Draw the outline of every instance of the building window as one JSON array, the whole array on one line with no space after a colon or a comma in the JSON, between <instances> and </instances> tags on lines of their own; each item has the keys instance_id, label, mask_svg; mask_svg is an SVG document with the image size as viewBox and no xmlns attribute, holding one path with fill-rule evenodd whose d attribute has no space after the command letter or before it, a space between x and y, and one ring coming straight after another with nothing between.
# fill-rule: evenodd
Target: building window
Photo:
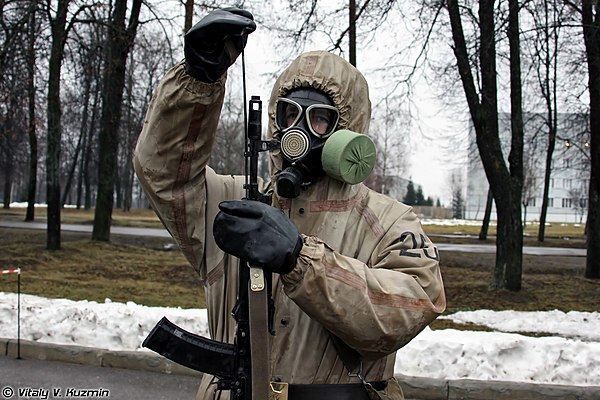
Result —
<instances>
[{"instance_id":1,"label":"building window","mask_svg":"<svg viewBox=\"0 0 600 400\"><path fill-rule=\"evenodd\" d=\"M563 198L562 201L562 208L571 208L571 199L569 198Z\"/></svg>"},{"instance_id":2,"label":"building window","mask_svg":"<svg viewBox=\"0 0 600 400\"><path fill-rule=\"evenodd\" d=\"M567 158L563 159L563 166L564 168L568 168L572 167L572 162L570 158Z\"/></svg>"},{"instance_id":3,"label":"building window","mask_svg":"<svg viewBox=\"0 0 600 400\"><path fill-rule=\"evenodd\" d=\"M533 207L537 206L536 205L536 198L534 197L529 197L527 200L527 205Z\"/></svg>"},{"instance_id":4,"label":"building window","mask_svg":"<svg viewBox=\"0 0 600 400\"><path fill-rule=\"evenodd\" d=\"M555 184L554 183L554 178L551 178L550 183L550 187L553 188L554 188Z\"/></svg>"},{"instance_id":5,"label":"building window","mask_svg":"<svg viewBox=\"0 0 600 400\"><path fill-rule=\"evenodd\" d=\"M548 198L548 207L554 207L554 199L552 198Z\"/></svg>"},{"instance_id":6,"label":"building window","mask_svg":"<svg viewBox=\"0 0 600 400\"><path fill-rule=\"evenodd\" d=\"M572 187L572 179L565 179L567 178L563 179L563 188L567 189L571 189Z\"/></svg>"}]
</instances>

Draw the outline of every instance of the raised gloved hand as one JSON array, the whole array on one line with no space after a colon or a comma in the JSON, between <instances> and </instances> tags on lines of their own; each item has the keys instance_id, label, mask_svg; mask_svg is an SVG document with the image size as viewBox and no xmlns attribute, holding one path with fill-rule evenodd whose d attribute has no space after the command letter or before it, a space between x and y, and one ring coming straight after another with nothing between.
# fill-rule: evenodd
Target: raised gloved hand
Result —
<instances>
[{"instance_id":1,"label":"raised gloved hand","mask_svg":"<svg viewBox=\"0 0 600 400\"><path fill-rule=\"evenodd\" d=\"M187 73L200 81L211 83L217 81L235 61L246 45L248 34L253 32L257 28L253 19L253 15L248 11L232 7L213 11L208 14L192 27L185 35L184 49Z\"/></svg>"},{"instance_id":2,"label":"raised gloved hand","mask_svg":"<svg viewBox=\"0 0 600 400\"><path fill-rule=\"evenodd\" d=\"M257 201L247 200L235 200L233 201L224 201L219 204L220 211L215 218L213 232L216 243L224 251L246 261L251 265L262 267L267 270L281 274L289 273L294 267L303 244L303 240L295 224L278 209Z\"/></svg>"}]
</instances>

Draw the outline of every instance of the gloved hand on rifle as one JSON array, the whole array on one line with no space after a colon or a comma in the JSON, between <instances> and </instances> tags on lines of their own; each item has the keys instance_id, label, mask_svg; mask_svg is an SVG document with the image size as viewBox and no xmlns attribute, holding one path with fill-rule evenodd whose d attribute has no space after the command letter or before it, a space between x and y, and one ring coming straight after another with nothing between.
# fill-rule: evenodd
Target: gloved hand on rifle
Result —
<instances>
[{"instance_id":1,"label":"gloved hand on rifle","mask_svg":"<svg viewBox=\"0 0 600 400\"><path fill-rule=\"evenodd\" d=\"M212 11L196 24L186 33L184 49L187 73L200 81L211 83L217 81L235 61L246 45L248 35L256 29L256 25L250 12L233 7Z\"/></svg>"},{"instance_id":2,"label":"gloved hand on rifle","mask_svg":"<svg viewBox=\"0 0 600 400\"><path fill-rule=\"evenodd\" d=\"M303 240L295 224L280 210L258 201L248 200L234 200L232 201L224 201L219 204L220 211L214 221L213 232L216 243L222 250L241 259L245 260L252 266L257 266L276 273L285 274L293 270L303 244Z\"/></svg>"}]
</instances>

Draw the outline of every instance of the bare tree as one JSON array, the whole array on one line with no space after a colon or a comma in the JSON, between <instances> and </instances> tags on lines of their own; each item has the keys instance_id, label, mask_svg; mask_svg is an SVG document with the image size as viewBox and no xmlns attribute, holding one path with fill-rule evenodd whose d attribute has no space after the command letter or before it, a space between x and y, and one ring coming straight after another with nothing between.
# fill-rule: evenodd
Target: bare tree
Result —
<instances>
[{"instance_id":1,"label":"bare tree","mask_svg":"<svg viewBox=\"0 0 600 400\"><path fill-rule=\"evenodd\" d=\"M525 227L527 223L527 208L530 206L535 206L535 199L538 192L538 181L536 175L537 167L539 163L535 155L539 152L530 147L528 152L523 158L523 163L524 167L523 172L523 188L521 201L523 208L523 227Z\"/></svg>"},{"instance_id":2,"label":"bare tree","mask_svg":"<svg viewBox=\"0 0 600 400\"><path fill-rule=\"evenodd\" d=\"M0 6L0 69L2 73L0 77L0 167L4 183L2 188L4 208L9 208L13 197L15 185L19 181L18 176L20 172L24 140L28 129L26 107L28 98L20 95L28 90L28 81L21 72L27 68L28 55L27 42L31 7L27 4L16 2L3 2Z\"/></svg>"},{"instance_id":3,"label":"bare tree","mask_svg":"<svg viewBox=\"0 0 600 400\"><path fill-rule=\"evenodd\" d=\"M4 88L11 91L3 93L5 111L0 116L0 166L4 181L3 190L4 196L3 200L4 208L10 208L10 204L13 200L13 195L20 162L25 154L23 145L27 130L25 123L27 120L24 114L25 108L23 99L16 95L19 91L23 90L24 81L12 81L11 84ZM14 77L18 71L11 68L10 74ZM4 74L10 71L4 70Z\"/></svg>"},{"instance_id":4,"label":"bare tree","mask_svg":"<svg viewBox=\"0 0 600 400\"><path fill-rule=\"evenodd\" d=\"M476 140L482 161L495 201L498 215L496 263L493 285L513 290L519 290L521 286L522 254L522 231L520 202L522 186L522 155L523 135L522 116L520 110L520 88L518 6L514 1L509 2L509 33L511 72L511 103L513 115L511 119L512 131L511 151L509 157L510 171L504 160L499 136L498 124L496 51L495 12L494 0L480 0L479 5L479 72L481 76L481 89L479 94L476 88L462 24L461 10L457 0L447 0L447 7L450 18L455 55L459 72L476 133Z\"/></svg>"},{"instance_id":5,"label":"bare tree","mask_svg":"<svg viewBox=\"0 0 600 400\"><path fill-rule=\"evenodd\" d=\"M585 188L581 187L576 187L569 190L568 194L571 205L577 216L579 216L579 223L582 223L583 217L587 208L587 199L586 192Z\"/></svg>"},{"instance_id":6,"label":"bare tree","mask_svg":"<svg viewBox=\"0 0 600 400\"><path fill-rule=\"evenodd\" d=\"M77 167L81 165L81 159L80 154L84 153L88 141L89 127L91 118L89 113L94 112L92 102L94 85L97 80L98 76L94 74L94 68L93 63L99 62L98 54L100 49L97 43L87 43L81 47L81 56L80 58L83 63L80 75L82 79L82 91L77 90L73 95L75 97L74 101L82 105L81 110L81 114L76 113L76 120L73 125L78 125L78 129L77 141L72 155L69 157L70 165L63 191L61 206L65 205L71 193L71 188L75 175Z\"/></svg>"},{"instance_id":7,"label":"bare tree","mask_svg":"<svg viewBox=\"0 0 600 400\"><path fill-rule=\"evenodd\" d=\"M277 33L280 39L275 45L279 53L286 59L294 53L302 51L306 44L314 40L325 42L328 50L338 52L343 55L347 53L347 57L350 63L356 66L357 48L361 43L365 44L378 29L394 8L396 2L387 0L383 1L374 1L368 0L358 4L353 0L345 2L289 0L283 7L291 11L288 18L282 18L282 13L262 14L264 25L270 30Z\"/></svg>"},{"instance_id":8,"label":"bare tree","mask_svg":"<svg viewBox=\"0 0 600 400\"><path fill-rule=\"evenodd\" d=\"M145 113L141 110L146 110L156 87L161 77L172 63L173 55L167 38L160 32L149 30L142 30L136 35L135 44L136 51L130 52L126 75L126 81L123 105L123 116L120 128L119 165L118 164L119 175L117 195L117 206L128 212L133 205L134 175L132 161L135 144L138 135L142 128Z\"/></svg>"},{"instance_id":9,"label":"bare tree","mask_svg":"<svg viewBox=\"0 0 600 400\"><path fill-rule=\"evenodd\" d=\"M98 153L97 148L97 133L99 130L99 126L101 103L101 94L103 90L102 73L103 61L102 63L103 48L102 44L105 40L103 29L93 29L93 35L90 39L90 45L87 56L91 59L89 64L83 64L88 68L85 72L85 79L90 81L92 95L87 106L83 111L89 115L89 119L86 130L81 132L83 136L82 149L82 153L79 168L76 198L76 204L79 209L83 203L84 209L89 210L92 206L93 198L95 194L95 184L97 180L97 160L95 156ZM84 128L83 119L82 115L82 128Z\"/></svg>"},{"instance_id":10,"label":"bare tree","mask_svg":"<svg viewBox=\"0 0 600 400\"><path fill-rule=\"evenodd\" d=\"M244 153L245 149L244 138L244 115L243 104L237 99L232 86L232 81L227 82L228 87L216 135L215 148L211 154L210 163L211 167L218 173L223 174L240 174L244 173Z\"/></svg>"},{"instance_id":11,"label":"bare tree","mask_svg":"<svg viewBox=\"0 0 600 400\"><path fill-rule=\"evenodd\" d=\"M47 250L58 250L61 246L61 215L60 192L60 148L62 133L61 121L62 117L62 111L60 97L60 83L62 64L64 56L64 48L67 36L67 18L69 5L72 0L58 0L55 16L51 16L51 3L47 3L47 11L50 21L52 41L49 63L47 106L47 154L46 161L47 193Z\"/></svg>"},{"instance_id":12,"label":"bare tree","mask_svg":"<svg viewBox=\"0 0 600 400\"><path fill-rule=\"evenodd\" d=\"M138 0L133 1L127 26L126 22L127 0L116 0L109 25L109 30L104 75L104 89L103 93L101 127L99 139L99 182L93 228L92 239L100 241L109 241L114 198L114 189L117 176L118 134L121 115L127 57L133 45L139 23L139 17L142 1Z\"/></svg>"},{"instance_id":13,"label":"bare tree","mask_svg":"<svg viewBox=\"0 0 600 400\"><path fill-rule=\"evenodd\" d=\"M381 193L390 195L394 193L398 194L404 190L392 186L399 184L397 177L404 176L407 170L409 151L409 139L412 127L410 117L406 114L409 112L402 107L402 98L395 96L386 96L381 102L381 107L374 107L373 118L373 124L370 129L371 135L377 147L377 165L367 184Z\"/></svg>"},{"instance_id":14,"label":"bare tree","mask_svg":"<svg viewBox=\"0 0 600 400\"><path fill-rule=\"evenodd\" d=\"M29 178L28 182L27 207L25 221L33 221L35 214L35 203L37 182L38 149L36 127L36 91L35 80L36 58L37 17L37 0L32 0L30 6L30 12L28 24L27 57L27 86L28 108L28 132L30 153L29 154Z\"/></svg>"},{"instance_id":15,"label":"bare tree","mask_svg":"<svg viewBox=\"0 0 600 400\"><path fill-rule=\"evenodd\" d=\"M56 10L53 10L53 3L49 0L46 5L46 13L49 19L51 34L51 45L48 72L47 121L47 148L46 165L47 199L47 250L58 250L61 246L61 197L60 182L62 123L61 88L61 72L65 54L64 50L68 35L80 14L95 5L81 5L69 18L69 10L72 0L58 0Z\"/></svg>"},{"instance_id":16,"label":"bare tree","mask_svg":"<svg viewBox=\"0 0 600 400\"><path fill-rule=\"evenodd\" d=\"M536 33L529 47L534 65L535 73L546 110L545 124L547 128L547 144L541 209L538 233L538 241L544 242L550 186L552 171L552 163L556 142L558 118L557 92L559 44L558 40L561 27L561 12L555 0L551 2L544 1L538 2L533 2L532 7L528 8L533 18L534 28Z\"/></svg>"}]
</instances>

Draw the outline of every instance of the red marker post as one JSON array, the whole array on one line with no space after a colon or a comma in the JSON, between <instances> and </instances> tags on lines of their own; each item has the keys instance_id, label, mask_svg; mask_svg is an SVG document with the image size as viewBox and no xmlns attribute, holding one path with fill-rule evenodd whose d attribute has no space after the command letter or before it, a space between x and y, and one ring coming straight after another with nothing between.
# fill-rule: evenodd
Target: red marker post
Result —
<instances>
[{"instance_id":1,"label":"red marker post","mask_svg":"<svg viewBox=\"0 0 600 400\"><path fill-rule=\"evenodd\" d=\"M0 270L0 275L9 274L17 274L17 292L18 296L17 313L17 359L20 359L20 302L20 296L21 278L20 280L21 272L21 268L15 268L17 269Z\"/></svg>"}]
</instances>

